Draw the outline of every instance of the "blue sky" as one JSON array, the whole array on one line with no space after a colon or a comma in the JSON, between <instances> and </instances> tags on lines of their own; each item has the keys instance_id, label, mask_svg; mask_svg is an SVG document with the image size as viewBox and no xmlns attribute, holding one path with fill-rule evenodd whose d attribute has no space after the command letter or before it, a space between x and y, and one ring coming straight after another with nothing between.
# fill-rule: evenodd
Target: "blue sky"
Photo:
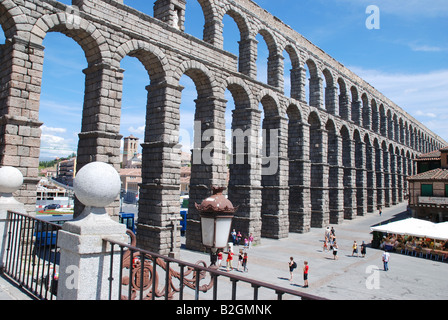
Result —
<instances>
[{"instance_id":1,"label":"blue sky","mask_svg":"<svg viewBox=\"0 0 448 320\"><path fill-rule=\"evenodd\" d=\"M448 5L445 0L422 1L418 0L270 0L254 0L264 8L364 79L407 112L448 142L448 31ZM66 156L77 149L77 135L81 127L81 118L84 90L84 75L82 71L87 65L84 54L79 46L72 39L52 31L44 40L45 52L43 83L41 98L40 119L43 123L41 159L51 159L57 156ZM137 59L128 57L123 60L121 67L125 70L122 106L121 134L125 136L132 134L143 141L146 97L145 86L149 84L149 77ZM181 132L190 133L194 111L195 88L188 76L183 76L181 84L186 87L182 94L181 115ZM188 0L186 12L186 32L201 39L204 19L197 0ZM237 54L239 35L236 25L227 15L224 20L224 49ZM366 8L370 5L376 5L380 10L380 29L369 30L366 26ZM267 49L259 35L258 61L260 80L265 81ZM153 1L143 0L124 0L125 4L152 16ZM229 101L226 119L230 127L231 96L227 95ZM190 141L181 141L187 150ZM288 69L288 58L285 54L285 64ZM71 0L64 0L63 3L71 4Z\"/></svg>"}]
</instances>

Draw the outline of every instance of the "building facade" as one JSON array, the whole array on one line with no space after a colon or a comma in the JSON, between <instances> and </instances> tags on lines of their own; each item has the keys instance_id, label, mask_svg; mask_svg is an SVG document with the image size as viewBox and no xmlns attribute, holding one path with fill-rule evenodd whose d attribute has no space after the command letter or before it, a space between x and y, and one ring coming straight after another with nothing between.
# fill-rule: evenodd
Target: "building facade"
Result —
<instances>
[{"instance_id":1,"label":"building facade","mask_svg":"<svg viewBox=\"0 0 448 320\"><path fill-rule=\"evenodd\" d=\"M446 147L420 156L415 160L418 170L418 174L409 177L409 206L412 212L412 216L416 218L428 220L435 222L448 222L448 147Z\"/></svg>"},{"instance_id":2,"label":"building facade","mask_svg":"<svg viewBox=\"0 0 448 320\"><path fill-rule=\"evenodd\" d=\"M120 170L120 114L124 70L119 66L125 56L136 57L148 72L149 82L143 85L148 93L145 136L142 145L142 181L140 188L138 230L138 246L164 254L175 251L172 240L180 238L171 218L179 214L179 188L181 176L181 152L178 146L182 86L178 83L183 75L190 77L196 86L195 139L192 155L186 246L192 249L201 249L200 218L194 205L210 195L212 186L228 186L228 197L238 208L233 226L244 234L253 233L256 243L263 237L279 239L287 237L289 232L307 232L312 227L320 227L372 212L380 206L391 206L402 201L407 182L406 177L413 172L413 159L419 154L440 148L447 143L359 77L288 26L250 0L199 0L204 14L203 39L198 39L184 32L185 0L158 0L154 2L154 16L145 15L117 0L73 0L71 7L53 0L0 0L0 23L7 39L1 47L0 108L0 165L19 167L25 178L25 184L16 197L32 211L35 202L40 142L39 102L45 49L42 44L48 32L60 32L76 41L83 50L87 61L82 125L77 152L77 170L93 160L109 163ZM235 20L240 32L239 56L223 50L223 18L226 14ZM269 50L267 83L257 81L257 34L262 36ZM225 145L225 111L228 107L233 109L232 129L234 140L229 162ZM289 55L293 69L285 71L283 51ZM290 72L291 90L285 93L284 78L286 72ZM111 215L118 214L118 198L108 209ZM228 106L225 97L226 89L232 94L234 105ZM76 211L83 210L78 202Z\"/></svg>"}]
</instances>

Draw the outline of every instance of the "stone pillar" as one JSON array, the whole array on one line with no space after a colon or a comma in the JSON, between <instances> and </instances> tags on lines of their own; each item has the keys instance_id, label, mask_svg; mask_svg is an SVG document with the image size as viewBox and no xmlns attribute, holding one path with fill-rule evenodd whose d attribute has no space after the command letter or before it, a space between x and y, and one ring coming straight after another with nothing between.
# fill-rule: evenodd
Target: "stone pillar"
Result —
<instances>
[{"instance_id":1,"label":"stone pillar","mask_svg":"<svg viewBox=\"0 0 448 320\"><path fill-rule=\"evenodd\" d=\"M329 113L334 115L338 115L337 109L338 103L338 87L330 85L325 88L325 108Z\"/></svg>"},{"instance_id":2,"label":"stone pillar","mask_svg":"<svg viewBox=\"0 0 448 320\"><path fill-rule=\"evenodd\" d=\"M334 138L335 140L333 146L334 149L333 152L334 161L330 162L329 175L329 201L330 223L333 224L338 224L342 222L344 218L344 189L343 182L344 172L342 160L342 137L339 135L335 135Z\"/></svg>"},{"instance_id":3,"label":"stone pillar","mask_svg":"<svg viewBox=\"0 0 448 320\"><path fill-rule=\"evenodd\" d=\"M119 175L115 168L108 164L97 162L93 162L84 166L77 174L74 181L74 192L80 202L84 204L84 209L81 215L76 219L65 223L59 232L58 243L60 250L60 262L57 300L104 300L109 299L110 271L113 267L112 277L117 285L112 290L112 299L118 299L118 287L120 283L119 271L120 263L120 253L116 248L113 259L113 266L110 265L111 257L111 247L104 239L111 239L125 244L128 240L125 225L112 220L108 214L105 207L117 198L120 192L121 183Z\"/></svg>"},{"instance_id":4,"label":"stone pillar","mask_svg":"<svg viewBox=\"0 0 448 320\"><path fill-rule=\"evenodd\" d=\"M204 27L203 35L203 39L206 43L207 42L220 49L223 49L224 41L222 33L223 33L223 25L222 21L215 20L213 16L212 19L207 19L207 17L206 16L206 21Z\"/></svg>"},{"instance_id":5,"label":"stone pillar","mask_svg":"<svg viewBox=\"0 0 448 320\"><path fill-rule=\"evenodd\" d=\"M83 71L86 75L85 96L84 101L81 132L79 135L77 161L77 171L90 162L98 161L108 163L114 166L116 170L119 170L121 161L120 158L122 134L120 135L121 102L123 71L122 69L115 69L105 64L98 64L87 68ZM108 209L109 214L115 219L118 219L119 211L119 198L111 203ZM83 204L76 200L75 203L75 212L74 216L77 217L83 210Z\"/></svg>"},{"instance_id":6,"label":"stone pillar","mask_svg":"<svg viewBox=\"0 0 448 320\"><path fill-rule=\"evenodd\" d=\"M312 131L310 135L310 154L311 166L310 175L311 213L311 227L322 228L329 223L328 185L328 174L329 168L327 162L327 131L319 128Z\"/></svg>"},{"instance_id":7,"label":"stone pillar","mask_svg":"<svg viewBox=\"0 0 448 320\"><path fill-rule=\"evenodd\" d=\"M390 175L390 180L391 200L391 204L394 205L398 204L397 200L398 196L397 194L398 186L398 182L397 161L397 156L392 152L390 152L390 171L389 169Z\"/></svg>"},{"instance_id":8,"label":"stone pillar","mask_svg":"<svg viewBox=\"0 0 448 320\"><path fill-rule=\"evenodd\" d=\"M402 163L404 159L405 158L400 155L396 155L396 162L397 182L397 200L399 203L403 202L403 197L404 183L405 177L403 171L403 165Z\"/></svg>"},{"instance_id":9,"label":"stone pillar","mask_svg":"<svg viewBox=\"0 0 448 320\"><path fill-rule=\"evenodd\" d=\"M250 38L239 41L239 71L243 74L248 76L253 79L257 79L257 67L256 63L257 57L257 51L258 41L255 39Z\"/></svg>"},{"instance_id":10,"label":"stone pillar","mask_svg":"<svg viewBox=\"0 0 448 320\"><path fill-rule=\"evenodd\" d=\"M261 235L261 161L258 145L261 110L249 108L238 108L233 110L232 137L233 144L229 167L230 171L228 190L228 195L230 202L238 204L238 208L233 219L233 228L239 231L244 235L248 235L252 234L254 238L254 244L260 243Z\"/></svg>"},{"instance_id":11,"label":"stone pillar","mask_svg":"<svg viewBox=\"0 0 448 320\"><path fill-rule=\"evenodd\" d=\"M276 54L271 54L268 58L268 74L267 78L268 84L275 87L281 91L285 90L284 89L284 57L282 54L274 53Z\"/></svg>"},{"instance_id":12,"label":"stone pillar","mask_svg":"<svg viewBox=\"0 0 448 320\"><path fill-rule=\"evenodd\" d=\"M323 108L323 99L322 95L323 89L323 80L321 77L317 76L313 77L313 75L310 79L310 89L309 87L310 93L309 100L309 105L312 106L319 108Z\"/></svg>"},{"instance_id":13,"label":"stone pillar","mask_svg":"<svg viewBox=\"0 0 448 320\"><path fill-rule=\"evenodd\" d=\"M287 136L286 132L287 124L287 119L279 116L273 117L265 118L263 122L264 148L266 148L262 158L262 206L261 210L262 224L262 237L278 239L287 238L289 230L288 207L289 196L287 184L288 178L287 143Z\"/></svg>"},{"instance_id":14,"label":"stone pillar","mask_svg":"<svg viewBox=\"0 0 448 320\"><path fill-rule=\"evenodd\" d=\"M177 222L173 222L180 214L179 194L181 159L181 149L178 143L179 129L179 111L178 106L181 100L181 92L183 87L171 85L165 82L153 82L146 88L148 92L147 107L147 117L145 133L145 140L142 146L142 181L140 188L137 241L138 246L149 251L178 258L180 251L180 230Z\"/></svg>"},{"instance_id":15,"label":"stone pillar","mask_svg":"<svg viewBox=\"0 0 448 320\"><path fill-rule=\"evenodd\" d=\"M367 192L366 183L367 177L365 163L366 163L365 146L363 142L359 141L355 141L356 154L355 158L356 164L355 162L356 172L356 211L358 216L363 216L367 211Z\"/></svg>"},{"instance_id":16,"label":"stone pillar","mask_svg":"<svg viewBox=\"0 0 448 320\"><path fill-rule=\"evenodd\" d=\"M374 165L375 155L373 146L369 144L366 144L366 174L367 174L366 178L367 200L367 212L375 212L376 187L375 170Z\"/></svg>"},{"instance_id":17,"label":"stone pillar","mask_svg":"<svg viewBox=\"0 0 448 320\"><path fill-rule=\"evenodd\" d=\"M305 90L306 86L306 69L302 67L298 67L296 68L295 68L290 71L291 77L291 98L293 98L303 102L306 103L306 94Z\"/></svg>"},{"instance_id":18,"label":"stone pillar","mask_svg":"<svg viewBox=\"0 0 448 320\"><path fill-rule=\"evenodd\" d=\"M341 92L339 96L339 113L342 118L348 121L350 121L352 120L351 109L350 101L349 97L346 92Z\"/></svg>"},{"instance_id":19,"label":"stone pillar","mask_svg":"<svg viewBox=\"0 0 448 320\"><path fill-rule=\"evenodd\" d=\"M157 0L154 4L154 17L160 20L181 31L185 30L184 22L185 24L185 18L186 0Z\"/></svg>"},{"instance_id":20,"label":"stone pillar","mask_svg":"<svg viewBox=\"0 0 448 320\"><path fill-rule=\"evenodd\" d=\"M189 198L189 206L187 222L186 241L186 247L195 250L202 250L202 240L199 213L195 207L195 203L199 204L212 193L211 187L225 187L227 179L227 174L225 140L225 121L224 116L227 100L211 96L209 97L201 97L196 100L196 112L194 128L194 146L192 154L192 159ZM235 201L234 204L237 208L239 204Z\"/></svg>"},{"instance_id":21,"label":"stone pillar","mask_svg":"<svg viewBox=\"0 0 448 320\"><path fill-rule=\"evenodd\" d=\"M384 206L386 207L390 207L391 202L390 185L390 165L389 158L390 160L390 155L387 149L383 150L382 149L383 161L383 173L384 181L383 185L384 191Z\"/></svg>"},{"instance_id":22,"label":"stone pillar","mask_svg":"<svg viewBox=\"0 0 448 320\"><path fill-rule=\"evenodd\" d=\"M384 181L383 160L383 154L382 150L378 145L378 148L375 148L375 168L376 184L377 198L376 205L376 209L379 209L381 207L385 206L384 187Z\"/></svg>"},{"instance_id":23,"label":"stone pillar","mask_svg":"<svg viewBox=\"0 0 448 320\"><path fill-rule=\"evenodd\" d=\"M0 273L3 273L5 251L8 244L7 242L8 222L8 211L12 211L24 214L26 214L25 206L14 198L13 193L20 189L23 183L23 175L19 170L13 167L6 166L0 168Z\"/></svg>"},{"instance_id":24,"label":"stone pillar","mask_svg":"<svg viewBox=\"0 0 448 320\"><path fill-rule=\"evenodd\" d=\"M343 150L343 157L345 158L344 165L344 219L354 219L356 216L356 181L355 158L355 142L349 139L342 142L347 146Z\"/></svg>"},{"instance_id":25,"label":"stone pillar","mask_svg":"<svg viewBox=\"0 0 448 320\"><path fill-rule=\"evenodd\" d=\"M289 210L290 232L303 233L310 231L311 223L311 209L310 186L310 176L309 174L311 165L310 161L309 142L309 134L310 124L301 122L294 131L300 134L300 135L296 141L292 140L293 145L297 146L297 151L290 155L289 174L289 183L290 189L289 194ZM290 142L289 151L293 150L293 147Z\"/></svg>"},{"instance_id":26,"label":"stone pillar","mask_svg":"<svg viewBox=\"0 0 448 320\"><path fill-rule=\"evenodd\" d=\"M362 124L362 118L361 105L361 101L357 100L351 102L351 120L356 124L359 126L363 125Z\"/></svg>"},{"instance_id":27,"label":"stone pillar","mask_svg":"<svg viewBox=\"0 0 448 320\"><path fill-rule=\"evenodd\" d=\"M0 166L12 166L20 169L24 178L24 185L16 194L17 200L24 204L27 212L34 213L35 209L37 185L39 181L38 174L41 128L42 122L39 121L39 110L44 51L44 47L19 37L15 36L6 40L0 51L0 60L2 67L2 75L0 82Z\"/></svg>"}]
</instances>

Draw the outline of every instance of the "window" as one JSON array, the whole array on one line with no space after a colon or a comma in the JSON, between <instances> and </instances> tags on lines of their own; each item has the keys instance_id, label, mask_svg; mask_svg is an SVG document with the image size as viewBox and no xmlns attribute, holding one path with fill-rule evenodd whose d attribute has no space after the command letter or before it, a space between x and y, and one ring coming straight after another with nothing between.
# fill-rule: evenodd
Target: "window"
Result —
<instances>
[{"instance_id":1,"label":"window","mask_svg":"<svg viewBox=\"0 0 448 320\"><path fill-rule=\"evenodd\" d=\"M446 184L445 187L445 197L448 197L448 184Z\"/></svg>"},{"instance_id":2,"label":"window","mask_svg":"<svg viewBox=\"0 0 448 320\"><path fill-rule=\"evenodd\" d=\"M433 196L433 185L431 184L422 184L421 187L421 196Z\"/></svg>"}]
</instances>

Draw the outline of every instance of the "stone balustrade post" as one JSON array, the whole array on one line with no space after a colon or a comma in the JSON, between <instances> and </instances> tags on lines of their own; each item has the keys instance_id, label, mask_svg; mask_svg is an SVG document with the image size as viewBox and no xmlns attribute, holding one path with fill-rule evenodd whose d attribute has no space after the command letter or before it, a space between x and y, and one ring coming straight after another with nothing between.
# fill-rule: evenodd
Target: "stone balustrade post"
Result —
<instances>
[{"instance_id":1,"label":"stone balustrade post","mask_svg":"<svg viewBox=\"0 0 448 320\"><path fill-rule=\"evenodd\" d=\"M14 198L13 193L20 189L23 183L23 175L18 169L8 166L0 168L0 242L0 272L2 272L4 267L4 256L7 244L8 216L8 211L12 211L24 214L26 214L25 206Z\"/></svg>"},{"instance_id":2,"label":"stone balustrade post","mask_svg":"<svg viewBox=\"0 0 448 320\"><path fill-rule=\"evenodd\" d=\"M117 281L119 277L120 256L117 252L113 258L114 266L110 265L110 245L103 239L107 238L126 243L128 239L125 225L112 220L105 208L118 197L121 185L119 175L115 168L108 164L100 162L93 162L84 166L77 174L74 181L74 191L77 198L85 207L80 216L74 220L65 222L59 233L58 240L61 255L60 261L58 291L57 296L58 300L104 300L109 298L109 286L110 268L113 268L112 278ZM112 292L112 299L118 299L118 286Z\"/></svg>"}]
</instances>

